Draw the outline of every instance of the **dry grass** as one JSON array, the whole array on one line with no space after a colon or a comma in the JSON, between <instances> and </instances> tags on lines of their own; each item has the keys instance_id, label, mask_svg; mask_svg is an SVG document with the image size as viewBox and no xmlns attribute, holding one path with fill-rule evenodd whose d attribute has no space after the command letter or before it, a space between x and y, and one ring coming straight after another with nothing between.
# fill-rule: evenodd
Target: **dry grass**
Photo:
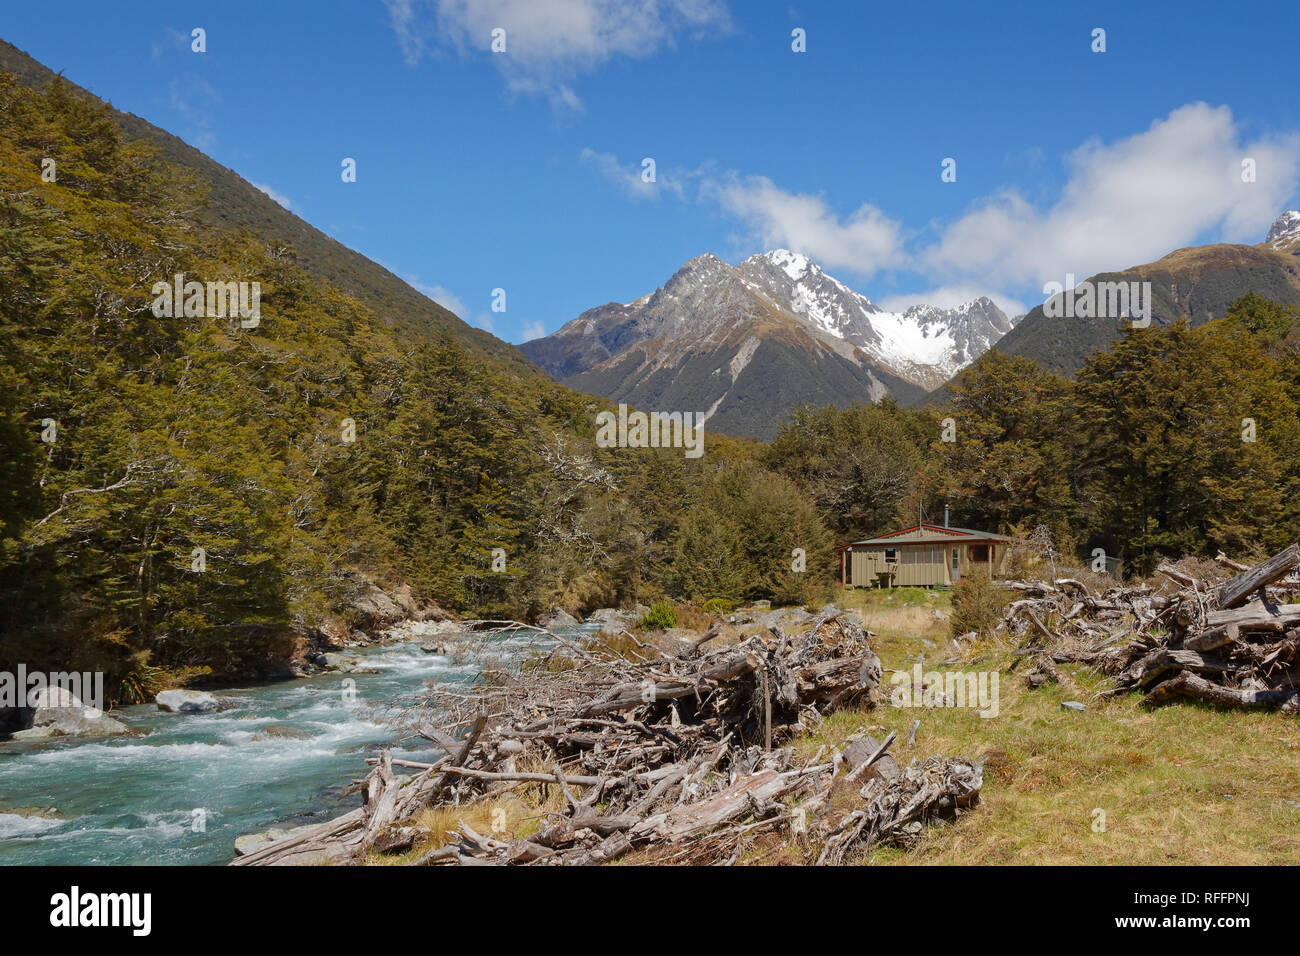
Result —
<instances>
[{"instance_id":1,"label":"dry grass","mask_svg":"<svg viewBox=\"0 0 1300 956\"><path fill-rule=\"evenodd\" d=\"M480 834L504 841L526 838L543 827L549 814L564 810L565 801L559 787L547 784L526 783L502 790L490 797L462 806L436 806L426 808L407 825L429 831L430 836L404 853L384 854L371 853L364 859L364 865L404 865L413 862L430 850L443 846L455 839L455 833L463 822ZM525 762L521 763L519 769L525 771L545 771L552 768ZM581 795L581 788L570 788L577 795Z\"/></svg>"},{"instance_id":2,"label":"dry grass","mask_svg":"<svg viewBox=\"0 0 1300 956\"><path fill-rule=\"evenodd\" d=\"M1096 702L1090 696L1107 685L1104 679L1082 667L1063 667L1076 683L1076 690L1051 685L1031 692L1019 678L1026 666L1008 674L1011 655L985 644L963 670L999 670L999 716L985 719L971 708L881 708L833 715L816 735L798 744L812 754L821 744L836 745L855 732L873 728L877 736L896 730L899 739L892 751L901 764L932 755L988 755L981 807L956 823L928 829L913 850L880 849L870 859L876 864L1212 864L1243 865L1300 863L1300 725L1294 716L1259 712L1222 712L1187 703L1147 710L1136 695ZM907 622L906 604L897 599L881 610L871 607L881 598L871 594L865 602L878 617L884 667L908 670L919 652L932 662L943 655L924 646L925 634L935 644L933 627L903 637L887 629ZM1083 713L1061 710L1065 700L1080 700L1088 706ZM912 723L922 721L914 747L904 745Z\"/></svg>"}]
</instances>

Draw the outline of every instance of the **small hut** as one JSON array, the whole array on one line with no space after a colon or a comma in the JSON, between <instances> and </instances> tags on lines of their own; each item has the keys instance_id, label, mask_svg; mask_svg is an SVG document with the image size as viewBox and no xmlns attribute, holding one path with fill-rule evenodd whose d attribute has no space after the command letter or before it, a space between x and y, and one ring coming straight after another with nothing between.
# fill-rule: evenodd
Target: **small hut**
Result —
<instances>
[{"instance_id":1,"label":"small hut","mask_svg":"<svg viewBox=\"0 0 1300 956\"><path fill-rule=\"evenodd\" d=\"M1004 574L1012 539L1004 535L964 528L920 524L916 526L836 548L841 560L841 583L847 587L950 586L978 568L994 577Z\"/></svg>"}]
</instances>

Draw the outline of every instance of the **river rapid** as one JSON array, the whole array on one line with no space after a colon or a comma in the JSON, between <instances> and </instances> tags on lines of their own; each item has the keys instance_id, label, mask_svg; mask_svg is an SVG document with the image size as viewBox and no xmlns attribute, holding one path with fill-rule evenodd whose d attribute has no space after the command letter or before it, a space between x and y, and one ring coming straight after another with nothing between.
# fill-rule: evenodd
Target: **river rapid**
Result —
<instances>
[{"instance_id":1,"label":"river rapid","mask_svg":"<svg viewBox=\"0 0 1300 956\"><path fill-rule=\"evenodd\" d=\"M272 827L290 827L319 822L360 805L359 794L342 794L349 783L369 772L365 759L392 745L394 757L432 761L440 752L420 737L405 739L391 721L428 685L473 684L485 660L515 659L540 645L534 632L494 638L476 654L453 657L423 652L417 642L391 644L353 651L373 673L332 674L213 692L233 702L232 709L206 714L169 714L151 704L122 708L111 713L142 735L65 741L51 744L0 743L0 864L221 864L233 859L235 838ZM56 808L57 818L18 815L5 810L31 806Z\"/></svg>"}]
</instances>

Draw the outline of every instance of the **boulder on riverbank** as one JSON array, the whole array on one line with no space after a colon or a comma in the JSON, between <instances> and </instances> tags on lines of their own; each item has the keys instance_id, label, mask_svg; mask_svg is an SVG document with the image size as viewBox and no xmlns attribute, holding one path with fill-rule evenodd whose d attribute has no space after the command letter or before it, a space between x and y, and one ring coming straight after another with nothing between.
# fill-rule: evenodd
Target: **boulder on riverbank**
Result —
<instances>
[{"instance_id":1,"label":"boulder on riverbank","mask_svg":"<svg viewBox=\"0 0 1300 956\"><path fill-rule=\"evenodd\" d=\"M600 625L599 635L606 638L618 636L626 629L633 627L640 619L634 612L611 608L601 608L591 613L586 619L586 623Z\"/></svg>"},{"instance_id":2,"label":"boulder on riverbank","mask_svg":"<svg viewBox=\"0 0 1300 956\"><path fill-rule=\"evenodd\" d=\"M433 641L437 643L446 643L446 639L463 633L464 628L459 621L449 620L426 621L406 620L388 629L381 634L384 643L394 642Z\"/></svg>"},{"instance_id":3,"label":"boulder on riverbank","mask_svg":"<svg viewBox=\"0 0 1300 956\"><path fill-rule=\"evenodd\" d=\"M328 654L348 648L395 642L427 639L435 634L461 630L461 625L436 603L417 601L406 584L391 588L384 588L368 575L360 572L346 572L348 584L344 595L332 613L323 617L315 626L297 629L298 640L290 661L296 677L335 669L325 665L324 659Z\"/></svg>"},{"instance_id":4,"label":"boulder on riverbank","mask_svg":"<svg viewBox=\"0 0 1300 956\"><path fill-rule=\"evenodd\" d=\"M571 628L578 627L582 622L562 608L557 608L537 619L537 625L551 631L560 628Z\"/></svg>"},{"instance_id":5,"label":"boulder on riverbank","mask_svg":"<svg viewBox=\"0 0 1300 956\"><path fill-rule=\"evenodd\" d=\"M415 600L408 585L404 584L387 591L366 574L353 575L351 593L344 603L342 610L348 618L354 622L353 635L361 631L363 640L370 633L380 631L404 621L448 621L452 616L435 603L421 603Z\"/></svg>"},{"instance_id":6,"label":"boulder on riverbank","mask_svg":"<svg viewBox=\"0 0 1300 956\"><path fill-rule=\"evenodd\" d=\"M216 697L206 692L193 690L176 689L159 692L154 700L159 709L171 713L201 713L214 712L231 707L230 702Z\"/></svg>"},{"instance_id":7,"label":"boulder on riverbank","mask_svg":"<svg viewBox=\"0 0 1300 956\"><path fill-rule=\"evenodd\" d=\"M376 673L375 669L362 666L362 658L339 653L327 653L323 656L323 670L330 673L355 674L372 674Z\"/></svg>"},{"instance_id":8,"label":"boulder on riverbank","mask_svg":"<svg viewBox=\"0 0 1300 956\"><path fill-rule=\"evenodd\" d=\"M71 692L62 687L43 687L33 692L29 700L31 707L31 723L29 727L15 732L11 739L30 741L69 736L83 737L96 736L108 736L129 733L131 729L121 722L107 716L96 708L87 706Z\"/></svg>"},{"instance_id":9,"label":"boulder on riverbank","mask_svg":"<svg viewBox=\"0 0 1300 956\"><path fill-rule=\"evenodd\" d=\"M309 739L312 735L307 731L285 724L270 724L258 731L251 739L255 741L261 741L273 739Z\"/></svg>"}]
</instances>

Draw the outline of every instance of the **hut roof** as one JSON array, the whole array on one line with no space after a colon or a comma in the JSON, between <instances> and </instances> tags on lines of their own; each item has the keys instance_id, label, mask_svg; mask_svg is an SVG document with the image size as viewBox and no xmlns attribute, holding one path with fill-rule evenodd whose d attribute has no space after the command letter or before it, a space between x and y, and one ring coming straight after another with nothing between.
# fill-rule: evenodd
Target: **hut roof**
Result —
<instances>
[{"instance_id":1,"label":"hut roof","mask_svg":"<svg viewBox=\"0 0 1300 956\"><path fill-rule=\"evenodd\" d=\"M857 546L939 543L959 542L968 543L999 542L1008 542L1014 539L1004 535L972 529L921 524L872 538L850 543L836 549L841 550Z\"/></svg>"}]
</instances>

